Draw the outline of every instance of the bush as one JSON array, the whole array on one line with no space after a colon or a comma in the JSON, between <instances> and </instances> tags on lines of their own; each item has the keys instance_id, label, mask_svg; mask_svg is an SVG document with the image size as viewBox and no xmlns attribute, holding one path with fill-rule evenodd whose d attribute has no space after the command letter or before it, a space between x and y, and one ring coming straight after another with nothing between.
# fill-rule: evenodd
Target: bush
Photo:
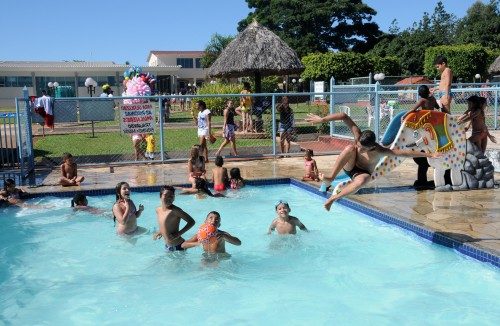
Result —
<instances>
[{"instance_id":1,"label":"bush","mask_svg":"<svg viewBox=\"0 0 500 326\"><path fill-rule=\"evenodd\" d=\"M215 84L206 83L202 87L198 88L197 95L210 94L239 94L242 90L242 85L238 84L215 83ZM207 97L205 98L201 97L192 102L194 107L196 107L196 100L203 100L207 104L207 108L210 109L213 115L222 115L227 101L229 99L233 101L235 106L239 106L239 97Z\"/></svg>"},{"instance_id":2,"label":"bush","mask_svg":"<svg viewBox=\"0 0 500 326\"><path fill-rule=\"evenodd\" d=\"M384 73L387 75L398 75L401 70L400 64L398 58L394 57L380 57L351 52L331 52L327 53L317 53L308 55L302 58L305 69L301 76L303 79L322 80L328 80L332 76L339 81L345 81L352 77L367 76L371 72Z\"/></svg>"},{"instance_id":3,"label":"bush","mask_svg":"<svg viewBox=\"0 0 500 326\"><path fill-rule=\"evenodd\" d=\"M446 57L448 61L448 66L452 69L454 78L462 78L466 80L472 81L475 74L479 73L483 76L486 75L488 66L487 62L489 58L486 48L482 46L473 44L468 44L466 45L459 45L439 46L428 48L425 53L424 69L424 73L428 76L432 78L436 77L439 78L440 74L435 67L434 62L435 58L439 55L442 55Z\"/></svg>"}]
</instances>

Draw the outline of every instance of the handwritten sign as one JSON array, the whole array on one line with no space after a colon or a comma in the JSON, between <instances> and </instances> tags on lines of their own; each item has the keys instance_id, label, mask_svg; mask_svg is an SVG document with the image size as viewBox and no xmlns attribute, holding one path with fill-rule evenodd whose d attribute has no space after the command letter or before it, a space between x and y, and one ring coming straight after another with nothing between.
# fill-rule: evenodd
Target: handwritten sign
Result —
<instances>
[{"instance_id":1,"label":"handwritten sign","mask_svg":"<svg viewBox=\"0 0 500 326\"><path fill-rule=\"evenodd\" d=\"M154 109L151 103L137 103L133 104L120 104L121 120L121 128L124 133L132 134L149 133L154 133L155 125L155 118Z\"/></svg>"}]
</instances>

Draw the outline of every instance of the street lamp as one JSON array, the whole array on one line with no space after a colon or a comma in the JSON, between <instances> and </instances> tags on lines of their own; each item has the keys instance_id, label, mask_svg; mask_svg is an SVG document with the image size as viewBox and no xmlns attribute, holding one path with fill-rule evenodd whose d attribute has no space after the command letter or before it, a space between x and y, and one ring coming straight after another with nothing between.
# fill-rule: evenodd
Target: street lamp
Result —
<instances>
[{"instance_id":1,"label":"street lamp","mask_svg":"<svg viewBox=\"0 0 500 326\"><path fill-rule=\"evenodd\" d=\"M294 77L292 80L293 87L293 91L296 92L296 83L297 81Z\"/></svg>"},{"instance_id":2,"label":"street lamp","mask_svg":"<svg viewBox=\"0 0 500 326\"><path fill-rule=\"evenodd\" d=\"M87 88L88 94L89 94L91 98L94 93L95 95L95 91L97 86L97 82L90 77L87 77L85 81L85 85Z\"/></svg>"},{"instance_id":3,"label":"street lamp","mask_svg":"<svg viewBox=\"0 0 500 326\"><path fill-rule=\"evenodd\" d=\"M374 77L375 81L379 82L385 79L385 74L383 73L378 73L374 75Z\"/></svg>"},{"instance_id":4,"label":"street lamp","mask_svg":"<svg viewBox=\"0 0 500 326\"><path fill-rule=\"evenodd\" d=\"M476 80L480 80L478 81L481 82L481 76L478 72L474 77L475 77L475 83L476 81Z\"/></svg>"},{"instance_id":5,"label":"street lamp","mask_svg":"<svg viewBox=\"0 0 500 326\"><path fill-rule=\"evenodd\" d=\"M283 84L285 89L284 90L286 94L288 91L287 85L287 81L285 80L284 79Z\"/></svg>"},{"instance_id":6,"label":"street lamp","mask_svg":"<svg viewBox=\"0 0 500 326\"><path fill-rule=\"evenodd\" d=\"M54 96L55 94L55 89L59 86L58 82L48 82L47 87L48 85L48 95L50 96Z\"/></svg>"}]
</instances>

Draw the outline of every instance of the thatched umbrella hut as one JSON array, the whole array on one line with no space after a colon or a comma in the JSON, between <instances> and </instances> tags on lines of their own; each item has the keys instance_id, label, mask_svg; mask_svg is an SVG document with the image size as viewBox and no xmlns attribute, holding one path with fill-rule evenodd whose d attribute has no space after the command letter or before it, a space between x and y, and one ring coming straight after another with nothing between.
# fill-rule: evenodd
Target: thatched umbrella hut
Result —
<instances>
[{"instance_id":1,"label":"thatched umbrella hut","mask_svg":"<svg viewBox=\"0 0 500 326\"><path fill-rule=\"evenodd\" d=\"M500 56L498 56L493 63L492 63L488 69L488 73L492 74L499 73L500 73Z\"/></svg>"},{"instance_id":2,"label":"thatched umbrella hut","mask_svg":"<svg viewBox=\"0 0 500 326\"><path fill-rule=\"evenodd\" d=\"M268 29L254 21L231 42L226 47L215 62L210 67L208 71L208 76L221 77L230 77L255 76L255 93L261 93L261 77L272 75L285 75L303 72L304 68L301 62L295 51L291 48L275 34Z\"/></svg>"}]
</instances>

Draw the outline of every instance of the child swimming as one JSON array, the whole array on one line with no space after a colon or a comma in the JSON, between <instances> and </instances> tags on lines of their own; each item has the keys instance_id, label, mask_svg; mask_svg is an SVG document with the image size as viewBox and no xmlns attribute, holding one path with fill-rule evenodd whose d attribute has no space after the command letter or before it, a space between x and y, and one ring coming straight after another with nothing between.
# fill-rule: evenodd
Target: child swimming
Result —
<instances>
[{"instance_id":1,"label":"child swimming","mask_svg":"<svg viewBox=\"0 0 500 326\"><path fill-rule=\"evenodd\" d=\"M289 205L286 201L280 201L274 206L278 217L274 219L269 227L268 234L271 234L275 229L278 234L296 234L296 226L303 231L308 231L304 224L297 218L288 214L291 212Z\"/></svg>"},{"instance_id":2,"label":"child swimming","mask_svg":"<svg viewBox=\"0 0 500 326\"><path fill-rule=\"evenodd\" d=\"M230 188L233 189L238 189L244 187L244 181L242 177L241 178L241 173L239 168L235 167L230 170Z\"/></svg>"},{"instance_id":3,"label":"child swimming","mask_svg":"<svg viewBox=\"0 0 500 326\"><path fill-rule=\"evenodd\" d=\"M241 241L236 237L233 236L226 232L219 229L221 222L221 218L219 213L215 211L211 211L207 216L205 222L194 236L182 244L182 248L187 249L202 245L205 253L212 254L217 254L226 253L225 246L226 242L237 246L241 245Z\"/></svg>"},{"instance_id":4,"label":"child swimming","mask_svg":"<svg viewBox=\"0 0 500 326\"><path fill-rule=\"evenodd\" d=\"M115 188L116 197L116 201L112 208L114 219L116 223L116 230L117 234L122 235L128 234L126 235L134 234L138 228L137 223L137 218L139 218L142 213L144 209L144 205L139 205L139 209L137 211L135 204L130 198L130 193L129 184L126 182L119 182Z\"/></svg>"},{"instance_id":5,"label":"child swimming","mask_svg":"<svg viewBox=\"0 0 500 326\"><path fill-rule=\"evenodd\" d=\"M14 205L21 204L23 199L27 198L28 194L24 191L21 189L17 188L14 180L10 178L5 180L3 190L0 190L0 200L4 201L3 205L7 207L7 203L10 204Z\"/></svg>"},{"instance_id":6,"label":"child swimming","mask_svg":"<svg viewBox=\"0 0 500 326\"><path fill-rule=\"evenodd\" d=\"M214 190L218 192L221 192L226 190L226 184L228 184L228 177L227 170L223 165L224 161L222 157L220 155L215 158L215 163L216 167L212 169L213 180L214 186Z\"/></svg>"},{"instance_id":7,"label":"child swimming","mask_svg":"<svg viewBox=\"0 0 500 326\"><path fill-rule=\"evenodd\" d=\"M85 194L81 192L77 192L74 196L71 201L71 207L76 211L80 210L87 211L90 213L97 215L104 215L105 211L96 207L88 206L88 200Z\"/></svg>"}]
</instances>

